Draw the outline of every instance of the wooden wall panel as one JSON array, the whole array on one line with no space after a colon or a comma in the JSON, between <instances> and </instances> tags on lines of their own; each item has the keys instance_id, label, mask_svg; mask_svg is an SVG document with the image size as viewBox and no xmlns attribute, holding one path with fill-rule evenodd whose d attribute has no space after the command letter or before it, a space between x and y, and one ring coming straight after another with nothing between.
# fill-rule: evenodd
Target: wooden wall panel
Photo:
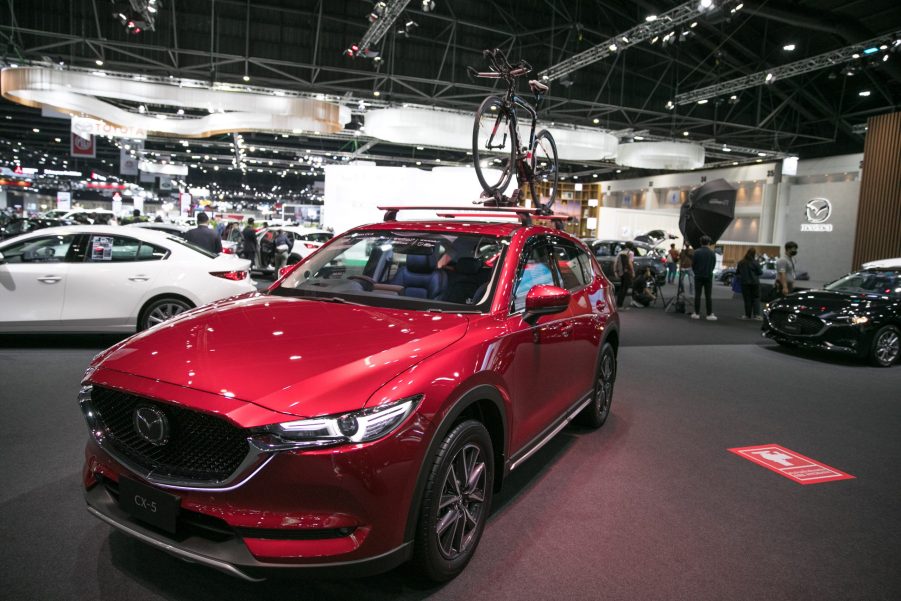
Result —
<instances>
[{"instance_id":1,"label":"wooden wall panel","mask_svg":"<svg viewBox=\"0 0 901 601\"><path fill-rule=\"evenodd\" d=\"M855 268L865 262L884 258L901 257L901 112L877 116L869 119L864 151L864 157L852 264Z\"/></svg>"}]
</instances>

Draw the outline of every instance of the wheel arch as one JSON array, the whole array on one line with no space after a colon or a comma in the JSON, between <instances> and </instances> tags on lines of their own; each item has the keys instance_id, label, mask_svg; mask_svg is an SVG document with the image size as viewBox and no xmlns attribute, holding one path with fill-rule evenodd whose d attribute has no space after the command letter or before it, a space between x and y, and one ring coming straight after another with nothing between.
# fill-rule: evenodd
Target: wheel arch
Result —
<instances>
[{"instance_id":1,"label":"wheel arch","mask_svg":"<svg viewBox=\"0 0 901 601\"><path fill-rule=\"evenodd\" d=\"M495 474L494 491L498 490L503 482L507 435L507 421L505 405L501 393L494 387L483 383L467 391L457 400L438 425L421 462L410 504L404 535L404 541L413 540L419 518L420 507L431 467L441 442L454 426L466 419L475 419L485 426L491 438L495 463Z\"/></svg>"},{"instance_id":2,"label":"wheel arch","mask_svg":"<svg viewBox=\"0 0 901 601\"><path fill-rule=\"evenodd\" d=\"M136 327L136 331L140 331L140 325L145 313L149 306L158 301L168 298L174 298L187 303L192 308L199 306L198 303L187 296L176 292L162 292L154 295L143 302L139 311L138 312L135 325Z\"/></svg>"}]
</instances>

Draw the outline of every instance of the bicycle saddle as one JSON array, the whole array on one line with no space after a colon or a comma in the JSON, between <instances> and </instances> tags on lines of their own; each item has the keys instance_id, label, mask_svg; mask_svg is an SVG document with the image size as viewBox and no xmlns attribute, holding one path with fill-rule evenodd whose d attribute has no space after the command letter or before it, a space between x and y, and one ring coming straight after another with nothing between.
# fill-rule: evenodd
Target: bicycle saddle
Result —
<instances>
[{"instance_id":1,"label":"bicycle saddle","mask_svg":"<svg viewBox=\"0 0 901 601\"><path fill-rule=\"evenodd\" d=\"M532 92L538 94L544 94L549 90L548 86L536 80L529 80L529 85Z\"/></svg>"}]
</instances>

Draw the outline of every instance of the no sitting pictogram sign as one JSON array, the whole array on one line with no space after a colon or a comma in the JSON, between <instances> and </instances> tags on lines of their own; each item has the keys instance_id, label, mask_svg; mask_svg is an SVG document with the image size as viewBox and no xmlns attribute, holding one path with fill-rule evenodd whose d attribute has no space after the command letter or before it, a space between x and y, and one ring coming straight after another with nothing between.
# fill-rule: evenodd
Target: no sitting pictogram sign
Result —
<instances>
[{"instance_id":1,"label":"no sitting pictogram sign","mask_svg":"<svg viewBox=\"0 0 901 601\"><path fill-rule=\"evenodd\" d=\"M855 477L795 452L774 444L736 448L730 448L729 451L804 485L834 481L839 480L854 479Z\"/></svg>"}]
</instances>

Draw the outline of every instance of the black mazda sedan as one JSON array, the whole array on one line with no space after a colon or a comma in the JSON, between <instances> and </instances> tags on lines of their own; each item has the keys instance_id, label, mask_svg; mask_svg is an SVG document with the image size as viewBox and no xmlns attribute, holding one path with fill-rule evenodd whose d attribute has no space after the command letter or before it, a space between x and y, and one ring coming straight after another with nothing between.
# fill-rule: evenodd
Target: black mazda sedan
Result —
<instances>
[{"instance_id":1,"label":"black mazda sedan","mask_svg":"<svg viewBox=\"0 0 901 601\"><path fill-rule=\"evenodd\" d=\"M798 292L769 303L764 311L763 334L784 346L821 349L854 355L868 359L875 365L887 367L897 362L901 351L901 269L868 269L849 274L827 285L823 289Z\"/></svg>"}]
</instances>

